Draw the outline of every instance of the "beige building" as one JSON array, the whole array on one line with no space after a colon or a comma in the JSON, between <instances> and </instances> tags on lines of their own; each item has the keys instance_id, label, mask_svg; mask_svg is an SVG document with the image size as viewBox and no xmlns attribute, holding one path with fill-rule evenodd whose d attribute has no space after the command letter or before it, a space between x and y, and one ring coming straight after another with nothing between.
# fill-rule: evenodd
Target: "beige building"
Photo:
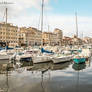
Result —
<instances>
[{"instance_id":1,"label":"beige building","mask_svg":"<svg viewBox=\"0 0 92 92\"><path fill-rule=\"evenodd\" d=\"M63 39L63 45L71 45L73 42L71 37L64 36Z\"/></svg>"},{"instance_id":2,"label":"beige building","mask_svg":"<svg viewBox=\"0 0 92 92\"><path fill-rule=\"evenodd\" d=\"M72 44L75 45L82 45L83 44L83 40L74 35L72 38Z\"/></svg>"},{"instance_id":3,"label":"beige building","mask_svg":"<svg viewBox=\"0 0 92 92\"><path fill-rule=\"evenodd\" d=\"M27 27L22 27L21 29L20 27L19 36L19 46L27 46L28 44L28 46L41 45L42 32L38 30L37 29L32 27L26 28Z\"/></svg>"},{"instance_id":4,"label":"beige building","mask_svg":"<svg viewBox=\"0 0 92 92\"><path fill-rule=\"evenodd\" d=\"M27 46L41 45L41 41L43 40L43 44L46 45L46 44L53 45L61 45L62 43L62 36L63 38L62 30L58 29L55 29L53 33L49 32L43 32L43 34L40 30L36 30L38 29L32 27L26 28L27 27L22 27L21 29L20 27L19 36L19 46L24 46L29 45Z\"/></svg>"},{"instance_id":5,"label":"beige building","mask_svg":"<svg viewBox=\"0 0 92 92\"><path fill-rule=\"evenodd\" d=\"M62 41L63 35L62 30L58 29L55 29L53 33L49 32L44 32L42 35L44 45L48 45L46 44L53 45L62 45Z\"/></svg>"},{"instance_id":6,"label":"beige building","mask_svg":"<svg viewBox=\"0 0 92 92\"><path fill-rule=\"evenodd\" d=\"M83 44L83 40L79 38L76 38L78 37L74 35L73 37L68 37L64 36L63 41L63 45L82 45Z\"/></svg>"},{"instance_id":7,"label":"beige building","mask_svg":"<svg viewBox=\"0 0 92 92\"><path fill-rule=\"evenodd\" d=\"M6 46L7 45L11 47L14 47L18 45L18 34L17 36L18 32L18 27L13 25L9 23L5 24L6 23L0 23L0 45L3 45L3 42Z\"/></svg>"},{"instance_id":8,"label":"beige building","mask_svg":"<svg viewBox=\"0 0 92 92\"><path fill-rule=\"evenodd\" d=\"M92 38L90 37L84 37L83 40L85 44L92 44Z\"/></svg>"},{"instance_id":9,"label":"beige building","mask_svg":"<svg viewBox=\"0 0 92 92\"><path fill-rule=\"evenodd\" d=\"M19 28L18 35L18 45L21 46L26 46L27 44L27 39L26 35L27 29L26 27L21 27L23 28Z\"/></svg>"},{"instance_id":10,"label":"beige building","mask_svg":"<svg viewBox=\"0 0 92 92\"><path fill-rule=\"evenodd\" d=\"M41 45L42 36L42 32L38 30L35 28L29 27L31 28L27 28L27 31L28 29L26 36L27 34L27 39L29 47L30 46L37 45Z\"/></svg>"}]
</instances>

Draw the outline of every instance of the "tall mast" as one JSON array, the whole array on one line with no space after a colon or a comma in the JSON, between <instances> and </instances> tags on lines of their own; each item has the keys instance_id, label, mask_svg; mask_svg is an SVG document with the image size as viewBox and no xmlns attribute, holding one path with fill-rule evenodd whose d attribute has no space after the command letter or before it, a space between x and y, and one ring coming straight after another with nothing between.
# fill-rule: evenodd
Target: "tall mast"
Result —
<instances>
[{"instance_id":1,"label":"tall mast","mask_svg":"<svg viewBox=\"0 0 92 92\"><path fill-rule=\"evenodd\" d=\"M7 11L8 9L6 7L6 19L5 23L7 24Z\"/></svg>"},{"instance_id":2,"label":"tall mast","mask_svg":"<svg viewBox=\"0 0 92 92\"><path fill-rule=\"evenodd\" d=\"M48 30L49 42L49 46L51 42L50 39L50 35L49 28L49 24L48 26Z\"/></svg>"},{"instance_id":3,"label":"tall mast","mask_svg":"<svg viewBox=\"0 0 92 92\"><path fill-rule=\"evenodd\" d=\"M42 0L42 9L41 14L42 12L41 17L41 31L43 34L43 12L44 4L44 0ZM43 47L43 37L41 40L41 47Z\"/></svg>"},{"instance_id":4,"label":"tall mast","mask_svg":"<svg viewBox=\"0 0 92 92\"><path fill-rule=\"evenodd\" d=\"M5 36L6 45L7 47L7 18L8 20L7 15L8 9L6 7L5 11L5 15L6 19L5 20L6 32L6 38ZM6 6L10 4L14 4L12 2L8 2L4 1L0 4L5 5L6 5Z\"/></svg>"},{"instance_id":5,"label":"tall mast","mask_svg":"<svg viewBox=\"0 0 92 92\"><path fill-rule=\"evenodd\" d=\"M6 40L6 46L8 46L7 41L7 13L8 9L6 7L5 11L5 15L6 19L5 20L6 32L6 37L5 42Z\"/></svg>"},{"instance_id":6,"label":"tall mast","mask_svg":"<svg viewBox=\"0 0 92 92\"><path fill-rule=\"evenodd\" d=\"M78 25L77 16L77 12L75 13L76 21L76 35L78 38Z\"/></svg>"}]
</instances>

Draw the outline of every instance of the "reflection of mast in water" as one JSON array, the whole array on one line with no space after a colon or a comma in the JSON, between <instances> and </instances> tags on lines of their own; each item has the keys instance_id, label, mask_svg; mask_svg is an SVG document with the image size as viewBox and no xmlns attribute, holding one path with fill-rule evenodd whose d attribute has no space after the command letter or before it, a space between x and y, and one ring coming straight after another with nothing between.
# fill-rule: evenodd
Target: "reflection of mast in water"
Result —
<instances>
[{"instance_id":1,"label":"reflection of mast in water","mask_svg":"<svg viewBox=\"0 0 92 92\"><path fill-rule=\"evenodd\" d=\"M85 63L79 64L74 63L72 67L76 72L77 70L77 82L76 89L77 87L76 92L79 92L79 83L80 79L79 81L79 77L80 73L79 75L80 71L80 70L84 71L82 70L86 68L86 64Z\"/></svg>"},{"instance_id":2,"label":"reflection of mast in water","mask_svg":"<svg viewBox=\"0 0 92 92\"><path fill-rule=\"evenodd\" d=\"M41 80L42 78L41 82L41 86L43 90L43 92L45 92L44 81L44 76L43 76L46 71L47 73L48 69L45 69L41 71ZM49 74L49 80L50 78L50 72Z\"/></svg>"},{"instance_id":3,"label":"reflection of mast in water","mask_svg":"<svg viewBox=\"0 0 92 92\"><path fill-rule=\"evenodd\" d=\"M77 90L75 91L79 92L79 69L78 71L77 82L77 88L76 86Z\"/></svg>"},{"instance_id":4,"label":"reflection of mast in water","mask_svg":"<svg viewBox=\"0 0 92 92\"><path fill-rule=\"evenodd\" d=\"M9 83L8 74L8 65L7 63L6 74L6 83L7 89L6 87L6 92L8 92L9 87Z\"/></svg>"},{"instance_id":5,"label":"reflection of mast in water","mask_svg":"<svg viewBox=\"0 0 92 92\"><path fill-rule=\"evenodd\" d=\"M91 65L91 58L89 58L88 60L89 68Z\"/></svg>"},{"instance_id":6,"label":"reflection of mast in water","mask_svg":"<svg viewBox=\"0 0 92 92\"><path fill-rule=\"evenodd\" d=\"M41 70L41 77L42 81L41 79L41 85L43 92L45 92L44 85L43 76L44 78L43 74L44 74Z\"/></svg>"}]
</instances>

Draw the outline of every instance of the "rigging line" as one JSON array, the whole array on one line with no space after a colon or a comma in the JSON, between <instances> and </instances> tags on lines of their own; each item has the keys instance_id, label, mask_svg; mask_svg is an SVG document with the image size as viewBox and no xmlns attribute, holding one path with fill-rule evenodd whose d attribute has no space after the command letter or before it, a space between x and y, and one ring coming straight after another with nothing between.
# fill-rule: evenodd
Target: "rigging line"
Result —
<instances>
[{"instance_id":1,"label":"rigging line","mask_svg":"<svg viewBox=\"0 0 92 92\"><path fill-rule=\"evenodd\" d=\"M40 28L41 24L40 26L41 22L41 15L39 15L38 24L38 30L42 30Z\"/></svg>"},{"instance_id":2,"label":"rigging line","mask_svg":"<svg viewBox=\"0 0 92 92\"><path fill-rule=\"evenodd\" d=\"M41 32L41 18L42 14L41 16L42 10L40 10L40 12L38 20L38 28ZM42 4L41 3L41 5L42 5Z\"/></svg>"},{"instance_id":3,"label":"rigging line","mask_svg":"<svg viewBox=\"0 0 92 92\"><path fill-rule=\"evenodd\" d=\"M4 10L4 14L2 18L2 21L4 21L5 16L5 12Z\"/></svg>"},{"instance_id":4,"label":"rigging line","mask_svg":"<svg viewBox=\"0 0 92 92\"><path fill-rule=\"evenodd\" d=\"M75 16L76 24L76 35L78 38L78 32L79 34L78 29L78 19L77 12L75 12Z\"/></svg>"},{"instance_id":5,"label":"rigging line","mask_svg":"<svg viewBox=\"0 0 92 92\"><path fill-rule=\"evenodd\" d=\"M46 18L47 24L47 29L49 32L49 27L50 23L49 22L47 10L44 8L45 14L44 14Z\"/></svg>"},{"instance_id":6,"label":"rigging line","mask_svg":"<svg viewBox=\"0 0 92 92\"><path fill-rule=\"evenodd\" d=\"M41 73L41 85L43 92L45 92L44 81L44 75L45 74Z\"/></svg>"}]
</instances>

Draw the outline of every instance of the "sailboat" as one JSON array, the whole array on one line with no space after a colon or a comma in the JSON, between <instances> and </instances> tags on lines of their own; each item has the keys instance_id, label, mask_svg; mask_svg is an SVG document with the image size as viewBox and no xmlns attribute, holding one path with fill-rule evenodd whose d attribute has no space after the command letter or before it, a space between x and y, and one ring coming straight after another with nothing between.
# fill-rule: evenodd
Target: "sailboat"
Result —
<instances>
[{"instance_id":1,"label":"sailboat","mask_svg":"<svg viewBox=\"0 0 92 92\"><path fill-rule=\"evenodd\" d=\"M73 59L74 62L78 64L81 63L85 63L86 59L82 53L83 52L79 53L79 54L74 56ZM76 35L78 38L78 30L77 17L77 13L75 14L76 16Z\"/></svg>"},{"instance_id":2,"label":"sailboat","mask_svg":"<svg viewBox=\"0 0 92 92\"><path fill-rule=\"evenodd\" d=\"M67 55L60 53L58 54L53 55L52 60L54 64L62 63L71 61L73 57L73 55L72 54L68 55Z\"/></svg>"},{"instance_id":3,"label":"sailboat","mask_svg":"<svg viewBox=\"0 0 92 92\"><path fill-rule=\"evenodd\" d=\"M38 63L42 63L51 61L51 56L49 56L53 53L49 51L48 51L43 48L43 39L41 39L41 52L36 55L35 54L33 58L33 62L34 64ZM43 32L43 12L44 4L44 0L42 0L42 10L41 23L41 32Z\"/></svg>"}]
</instances>

